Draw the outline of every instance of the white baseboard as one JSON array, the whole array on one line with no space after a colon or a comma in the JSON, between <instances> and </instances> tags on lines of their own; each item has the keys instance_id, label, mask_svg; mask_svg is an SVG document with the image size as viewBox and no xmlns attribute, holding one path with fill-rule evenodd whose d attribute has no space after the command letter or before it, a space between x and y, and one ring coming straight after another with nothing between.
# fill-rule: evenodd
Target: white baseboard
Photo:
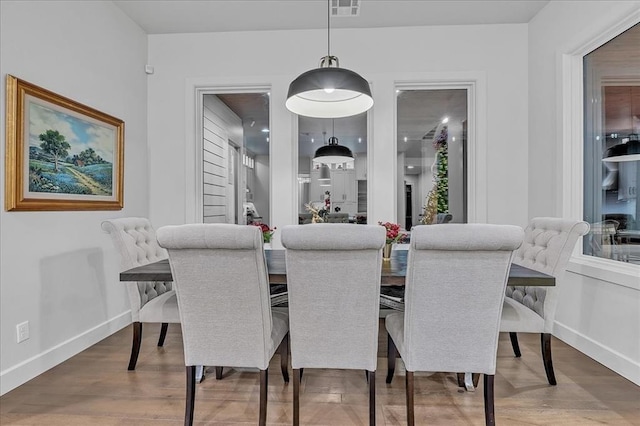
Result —
<instances>
[{"instance_id":1,"label":"white baseboard","mask_svg":"<svg viewBox=\"0 0 640 426\"><path fill-rule=\"evenodd\" d=\"M23 384L53 367L61 363L114 333L125 327L131 323L131 314L129 310L51 348L35 356L5 370L0 373L0 396Z\"/></svg>"},{"instance_id":2,"label":"white baseboard","mask_svg":"<svg viewBox=\"0 0 640 426\"><path fill-rule=\"evenodd\" d=\"M565 325L556 321L555 323L554 336L617 373L634 383L640 386L640 363L616 351Z\"/></svg>"}]
</instances>

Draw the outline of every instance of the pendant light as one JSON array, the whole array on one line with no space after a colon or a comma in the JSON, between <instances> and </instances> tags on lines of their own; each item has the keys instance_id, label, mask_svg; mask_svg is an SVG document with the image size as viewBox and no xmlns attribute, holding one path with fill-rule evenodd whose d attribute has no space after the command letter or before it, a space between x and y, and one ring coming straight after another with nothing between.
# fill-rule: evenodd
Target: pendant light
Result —
<instances>
[{"instance_id":1,"label":"pendant light","mask_svg":"<svg viewBox=\"0 0 640 426\"><path fill-rule=\"evenodd\" d=\"M319 67L306 72L297 77L290 85L287 97L286 106L290 111L299 115L318 118L336 118L352 116L369 110L373 105L373 100L368 82L358 74L345 68L340 68L338 58L330 54L330 0L328 0L328 47L327 56L321 58Z\"/></svg>"},{"instance_id":2,"label":"pendant light","mask_svg":"<svg viewBox=\"0 0 640 426\"><path fill-rule=\"evenodd\" d=\"M328 139L328 144L321 147L316 150L313 160L314 163L335 164L350 163L354 162L354 158L353 154L349 148L338 144L338 137L333 136ZM335 135L335 124L333 121L333 130L332 134Z\"/></svg>"},{"instance_id":3,"label":"pendant light","mask_svg":"<svg viewBox=\"0 0 640 426\"><path fill-rule=\"evenodd\" d=\"M330 181L331 178L330 173L330 169L328 165L323 163L320 167L320 175L318 179L318 180L323 181Z\"/></svg>"}]
</instances>

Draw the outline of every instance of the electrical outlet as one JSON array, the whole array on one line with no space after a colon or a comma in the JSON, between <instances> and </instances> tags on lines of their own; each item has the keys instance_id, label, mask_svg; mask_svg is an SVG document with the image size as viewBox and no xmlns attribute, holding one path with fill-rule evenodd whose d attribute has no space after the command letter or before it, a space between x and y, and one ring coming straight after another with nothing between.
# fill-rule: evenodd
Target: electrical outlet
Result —
<instances>
[{"instance_id":1,"label":"electrical outlet","mask_svg":"<svg viewBox=\"0 0 640 426\"><path fill-rule=\"evenodd\" d=\"M30 322L26 321L22 323L21 323L16 326L17 330L17 343L20 343L28 339L29 339L29 323Z\"/></svg>"}]
</instances>

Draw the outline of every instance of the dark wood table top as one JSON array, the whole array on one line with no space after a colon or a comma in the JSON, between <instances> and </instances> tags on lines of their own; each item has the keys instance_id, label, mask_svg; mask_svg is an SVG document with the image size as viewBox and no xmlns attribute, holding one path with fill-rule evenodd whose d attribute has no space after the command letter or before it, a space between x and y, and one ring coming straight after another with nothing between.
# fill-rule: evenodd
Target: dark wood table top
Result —
<instances>
[{"instance_id":1,"label":"dark wood table top","mask_svg":"<svg viewBox=\"0 0 640 426\"><path fill-rule=\"evenodd\" d=\"M120 281L173 281L168 259L160 261L136 267L120 273ZM383 261L381 285L404 285L406 272L408 250L393 250L390 261ZM555 277L518 265L512 264L507 285L514 286L555 286ZM270 284L286 284L285 249L275 250L265 250L269 275Z\"/></svg>"}]
</instances>

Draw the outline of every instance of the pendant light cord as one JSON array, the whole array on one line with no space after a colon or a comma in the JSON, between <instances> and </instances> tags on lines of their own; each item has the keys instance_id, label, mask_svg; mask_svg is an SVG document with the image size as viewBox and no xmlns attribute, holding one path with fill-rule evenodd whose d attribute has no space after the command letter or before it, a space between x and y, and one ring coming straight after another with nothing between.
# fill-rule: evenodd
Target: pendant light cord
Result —
<instances>
[{"instance_id":1,"label":"pendant light cord","mask_svg":"<svg viewBox=\"0 0 640 426\"><path fill-rule=\"evenodd\" d=\"M328 42L328 52L327 56L330 57L330 14L331 8L330 4L331 0L327 0L328 8L328 34L327 38Z\"/></svg>"}]
</instances>

